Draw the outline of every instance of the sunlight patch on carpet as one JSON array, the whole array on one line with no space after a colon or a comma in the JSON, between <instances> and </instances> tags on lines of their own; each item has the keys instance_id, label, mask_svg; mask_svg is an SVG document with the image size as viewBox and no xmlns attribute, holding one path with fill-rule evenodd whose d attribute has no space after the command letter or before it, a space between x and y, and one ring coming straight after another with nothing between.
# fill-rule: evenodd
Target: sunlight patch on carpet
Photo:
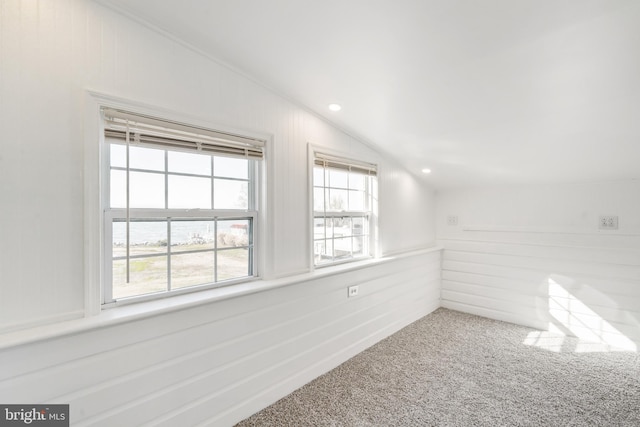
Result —
<instances>
[{"instance_id":1,"label":"sunlight patch on carpet","mask_svg":"<svg viewBox=\"0 0 640 427\"><path fill-rule=\"evenodd\" d=\"M549 324L549 331L537 331L529 333L523 343L556 352L574 352L579 353L590 352L637 351L637 345L631 340L586 304L565 288L561 283L571 279L563 276L551 275L548 279L548 310L553 320ZM573 341L571 345L564 343L566 334L579 338L577 342Z\"/></svg>"}]
</instances>

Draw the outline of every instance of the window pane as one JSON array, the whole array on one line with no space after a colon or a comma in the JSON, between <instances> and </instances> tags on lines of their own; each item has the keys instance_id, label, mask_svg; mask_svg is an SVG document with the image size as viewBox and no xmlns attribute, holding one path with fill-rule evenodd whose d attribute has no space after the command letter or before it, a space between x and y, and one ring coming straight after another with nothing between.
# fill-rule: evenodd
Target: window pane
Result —
<instances>
[{"instance_id":1,"label":"window pane","mask_svg":"<svg viewBox=\"0 0 640 427\"><path fill-rule=\"evenodd\" d=\"M351 257L352 248L351 243L352 239L349 237L345 238L334 238L334 258L347 258Z\"/></svg>"},{"instance_id":2,"label":"window pane","mask_svg":"<svg viewBox=\"0 0 640 427\"><path fill-rule=\"evenodd\" d=\"M167 223L164 221L142 221L136 220L130 222L130 256L141 255L163 254L167 252ZM112 222L113 248L113 258L126 256L126 221L123 219L119 219Z\"/></svg>"},{"instance_id":3,"label":"window pane","mask_svg":"<svg viewBox=\"0 0 640 427\"><path fill-rule=\"evenodd\" d=\"M111 170L110 173L110 204L109 202L111 208L126 208L126 172L118 170Z\"/></svg>"},{"instance_id":4,"label":"window pane","mask_svg":"<svg viewBox=\"0 0 640 427\"><path fill-rule=\"evenodd\" d=\"M373 207L374 213L377 209L378 191L378 182L376 177L371 177L370 180L371 192L371 196L374 202Z\"/></svg>"},{"instance_id":5,"label":"window pane","mask_svg":"<svg viewBox=\"0 0 640 427\"><path fill-rule=\"evenodd\" d=\"M328 261L333 261L333 239L326 239L325 244L325 257L322 257Z\"/></svg>"},{"instance_id":6,"label":"window pane","mask_svg":"<svg viewBox=\"0 0 640 427\"><path fill-rule=\"evenodd\" d=\"M126 146L117 144L110 144L110 165L113 167L126 167Z\"/></svg>"},{"instance_id":7,"label":"window pane","mask_svg":"<svg viewBox=\"0 0 640 427\"><path fill-rule=\"evenodd\" d=\"M214 179L214 209L248 209L248 181L238 181L222 179Z\"/></svg>"},{"instance_id":8,"label":"window pane","mask_svg":"<svg viewBox=\"0 0 640 427\"><path fill-rule=\"evenodd\" d=\"M357 173L349 173L349 189L356 190L365 190L365 183L366 179L364 175Z\"/></svg>"},{"instance_id":9,"label":"window pane","mask_svg":"<svg viewBox=\"0 0 640 427\"><path fill-rule=\"evenodd\" d=\"M325 173L325 169L321 167L314 167L313 172L313 185L319 187L324 186L329 183L327 182L325 183L324 177Z\"/></svg>"},{"instance_id":10,"label":"window pane","mask_svg":"<svg viewBox=\"0 0 640 427\"><path fill-rule=\"evenodd\" d=\"M348 188L348 172L346 171L334 169L328 169L329 173L329 186L333 188Z\"/></svg>"},{"instance_id":11,"label":"window pane","mask_svg":"<svg viewBox=\"0 0 640 427\"><path fill-rule=\"evenodd\" d=\"M326 222L324 218L314 218L313 221L313 238L316 239L323 239L326 237L325 234L325 222Z\"/></svg>"},{"instance_id":12,"label":"window pane","mask_svg":"<svg viewBox=\"0 0 640 427\"><path fill-rule=\"evenodd\" d=\"M214 159L214 175L217 177L224 177L233 178L248 179L248 159L242 159L226 157L220 157L216 156Z\"/></svg>"},{"instance_id":13,"label":"window pane","mask_svg":"<svg viewBox=\"0 0 640 427\"><path fill-rule=\"evenodd\" d=\"M350 190L348 195L349 199L349 205L348 209L354 211L365 211L364 200L364 192L360 191L356 191Z\"/></svg>"},{"instance_id":14,"label":"window pane","mask_svg":"<svg viewBox=\"0 0 640 427\"><path fill-rule=\"evenodd\" d=\"M328 203L327 210L334 211L342 211L348 209L348 190L343 190L335 189L331 188L329 191Z\"/></svg>"},{"instance_id":15,"label":"window pane","mask_svg":"<svg viewBox=\"0 0 640 427\"><path fill-rule=\"evenodd\" d=\"M134 172L130 172L130 207L135 208L165 208L165 202L164 175L155 173Z\"/></svg>"},{"instance_id":16,"label":"window pane","mask_svg":"<svg viewBox=\"0 0 640 427\"><path fill-rule=\"evenodd\" d=\"M211 178L190 177L186 176L169 175L168 179L169 183L169 190L168 194L169 208L196 209L196 208L205 209L211 209Z\"/></svg>"},{"instance_id":17,"label":"window pane","mask_svg":"<svg viewBox=\"0 0 640 427\"><path fill-rule=\"evenodd\" d=\"M314 166L313 172L314 192L314 228L314 261L316 265L324 265L357 257L366 256L370 254L369 224L368 215L377 215L377 201L376 197L377 187L376 178L365 173L353 172L338 168L325 168ZM358 216L350 216L351 212L363 212ZM327 216L323 219L323 210L328 212ZM335 218L336 213L341 216Z\"/></svg>"},{"instance_id":18,"label":"window pane","mask_svg":"<svg viewBox=\"0 0 640 427\"><path fill-rule=\"evenodd\" d=\"M357 236L353 238L353 257L359 256L363 256L368 255L368 236Z\"/></svg>"},{"instance_id":19,"label":"window pane","mask_svg":"<svg viewBox=\"0 0 640 427\"><path fill-rule=\"evenodd\" d=\"M171 257L171 288L174 289L211 283L215 282L215 251L205 252L182 254L173 254Z\"/></svg>"},{"instance_id":20,"label":"window pane","mask_svg":"<svg viewBox=\"0 0 640 427\"><path fill-rule=\"evenodd\" d=\"M351 218L348 217L344 218L333 218L333 237L340 237L351 236Z\"/></svg>"},{"instance_id":21,"label":"window pane","mask_svg":"<svg viewBox=\"0 0 640 427\"><path fill-rule=\"evenodd\" d=\"M165 151L162 150L143 147L129 146L129 167L135 169L142 169L158 171L165 171Z\"/></svg>"},{"instance_id":22,"label":"window pane","mask_svg":"<svg viewBox=\"0 0 640 427\"><path fill-rule=\"evenodd\" d=\"M250 243L250 220L220 220L218 222L217 239L218 247L231 247L248 246Z\"/></svg>"},{"instance_id":23,"label":"window pane","mask_svg":"<svg viewBox=\"0 0 640 427\"><path fill-rule=\"evenodd\" d=\"M171 253L185 251L211 249L215 249L215 221L187 220L172 220L171 225Z\"/></svg>"},{"instance_id":24,"label":"window pane","mask_svg":"<svg viewBox=\"0 0 640 427\"><path fill-rule=\"evenodd\" d=\"M358 236L356 235L368 234L367 223L367 221L365 217L353 217L352 220L352 230L353 228L352 234Z\"/></svg>"},{"instance_id":25,"label":"window pane","mask_svg":"<svg viewBox=\"0 0 640 427\"><path fill-rule=\"evenodd\" d=\"M325 239L319 240L314 240L314 254L315 264L320 264L324 262L330 261L332 257L331 254L327 254L326 249L327 245Z\"/></svg>"},{"instance_id":26,"label":"window pane","mask_svg":"<svg viewBox=\"0 0 640 427\"><path fill-rule=\"evenodd\" d=\"M207 155L188 153L169 151L168 154L168 172L174 172L201 175L211 175L211 156Z\"/></svg>"},{"instance_id":27,"label":"window pane","mask_svg":"<svg viewBox=\"0 0 640 427\"><path fill-rule=\"evenodd\" d=\"M126 284L126 260L117 260L113 261L113 296L115 299L152 293L167 290L167 256L155 256L130 260L130 282Z\"/></svg>"},{"instance_id":28,"label":"window pane","mask_svg":"<svg viewBox=\"0 0 640 427\"><path fill-rule=\"evenodd\" d=\"M331 220L327 220L323 218L314 218L314 239L322 239L326 237L331 237L330 232L331 234ZM325 229L328 224L329 230Z\"/></svg>"},{"instance_id":29,"label":"window pane","mask_svg":"<svg viewBox=\"0 0 640 427\"><path fill-rule=\"evenodd\" d=\"M241 248L235 249L218 251L217 256L217 265L218 269L217 274L217 280L221 281L250 276L249 254L252 249Z\"/></svg>"},{"instance_id":30,"label":"window pane","mask_svg":"<svg viewBox=\"0 0 640 427\"><path fill-rule=\"evenodd\" d=\"M324 211L324 203L325 199L324 196L325 192L324 188L316 188L318 187L314 188L314 210L317 211Z\"/></svg>"}]
</instances>

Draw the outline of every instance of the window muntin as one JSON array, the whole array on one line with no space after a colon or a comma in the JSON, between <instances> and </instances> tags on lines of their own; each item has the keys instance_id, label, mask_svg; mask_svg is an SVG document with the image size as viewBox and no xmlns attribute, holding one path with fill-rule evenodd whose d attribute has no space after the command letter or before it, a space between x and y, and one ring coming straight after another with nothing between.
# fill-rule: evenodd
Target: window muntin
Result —
<instances>
[{"instance_id":1,"label":"window muntin","mask_svg":"<svg viewBox=\"0 0 640 427\"><path fill-rule=\"evenodd\" d=\"M191 218L169 217L137 218L130 219L129 257L126 252L126 218L118 218L116 214L110 219L112 230L112 247L111 263L112 289L111 300L171 291L188 287L219 283L230 280L252 277L254 244L252 240L254 217L236 217L225 219L213 217ZM126 267L127 257L129 261L129 283L126 279Z\"/></svg>"},{"instance_id":2,"label":"window muntin","mask_svg":"<svg viewBox=\"0 0 640 427\"><path fill-rule=\"evenodd\" d=\"M136 299L181 292L188 288L218 286L246 280L257 275L254 238L257 224L257 180L260 158L256 149L251 156L234 153L231 157L224 151L212 146L205 152L175 148L175 142L159 146L137 140L134 132L122 139L123 132L116 133L106 125L105 132L106 149L103 156L106 166L104 225L105 246L103 292L103 304L110 304L123 299Z\"/></svg>"},{"instance_id":3,"label":"window muntin","mask_svg":"<svg viewBox=\"0 0 640 427\"><path fill-rule=\"evenodd\" d=\"M314 212L313 231L314 265L321 266L372 256L372 231L376 199L376 170L374 165L363 166L345 159L329 159L317 155L314 160L313 177L313 206Z\"/></svg>"}]
</instances>

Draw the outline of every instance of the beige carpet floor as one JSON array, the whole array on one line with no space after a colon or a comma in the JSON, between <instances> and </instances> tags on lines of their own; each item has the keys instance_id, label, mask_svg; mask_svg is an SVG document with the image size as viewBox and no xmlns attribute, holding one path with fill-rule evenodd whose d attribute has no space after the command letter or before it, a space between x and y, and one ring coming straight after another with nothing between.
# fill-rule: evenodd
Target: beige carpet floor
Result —
<instances>
[{"instance_id":1,"label":"beige carpet floor","mask_svg":"<svg viewBox=\"0 0 640 427\"><path fill-rule=\"evenodd\" d=\"M545 336L544 340L531 340L540 333L533 329L444 309L438 309L237 425L241 427L258 426L575 426L640 427L640 355L635 352L583 351L590 348L574 338Z\"/></svg>"}]
</instances>

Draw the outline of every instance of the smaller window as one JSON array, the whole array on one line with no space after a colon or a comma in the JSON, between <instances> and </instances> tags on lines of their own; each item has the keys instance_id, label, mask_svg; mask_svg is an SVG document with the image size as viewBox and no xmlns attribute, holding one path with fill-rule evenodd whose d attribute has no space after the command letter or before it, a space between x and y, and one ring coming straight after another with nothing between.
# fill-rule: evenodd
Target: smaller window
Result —
<instances>
[{"instance_id":1,"label":"smaller window","mask_svg":"<svg viewBox=\"0 0 640 427\"><path fill-rule=\"evenodd\" d=\"M375 165L339 158L316 152L314 156L313 179L313 249L315 266L323 266L372 256L374 243L373 234L377 209L377 169Z\"/></svg>"}]
</instances>

